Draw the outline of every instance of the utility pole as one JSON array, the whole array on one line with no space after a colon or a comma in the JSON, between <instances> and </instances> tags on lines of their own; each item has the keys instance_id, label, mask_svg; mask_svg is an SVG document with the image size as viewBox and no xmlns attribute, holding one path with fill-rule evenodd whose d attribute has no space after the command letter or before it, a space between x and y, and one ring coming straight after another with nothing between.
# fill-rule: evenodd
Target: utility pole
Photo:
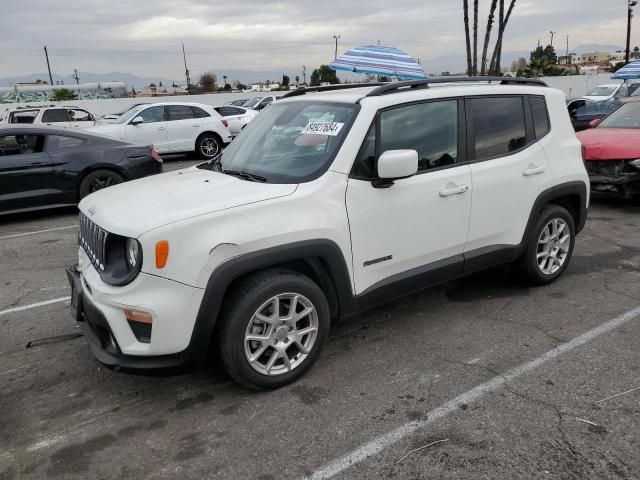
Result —
<instances>
[{"instance_id":1,"label":"utility pole","mask_svg":"<svg viewBox=\"0 0 640 480\"><path fill-rule=\"evenodd\" d=\"M569 65L571 64L571 60L569 56L569 35L567 35L566 38L566 51L567 65Z\"/></svg>"},{"instance_id":2,"label":"utility pole","mask_svg":"<svg viewBox=\"0 0 640 480\"><path fill-rule=\"evenodd\" d=\"M182 43L183 56L185 69L185 73L187 84L187 94L191 94L190 83L190 79L189 70L187 66L186 55L185 50L184 43Z\"/></svg>"},{"instance_id":3,"label":"utility pole","mask_svg":"<svg viewBox=\"0 0 640 480\"><path fill-rule=\"evenodd\" d=\"M338 41L341 37L341 35L333 35L333 37L335 40L335 53L334 60L336 60L338 55Z\"/></svg>"},{"instance_id":4,"label":"utility pole","mask_svg":"<svg viewBox=\"0 0 640 480\"><path fill-rule=\"evenodd\" d=\"M50 85L53 85L53 82L51 70L49 60L47 48L48 47L44 46L44 49L46 60L49 76L50 81Z\"/></svg>"},{"instance_id":5,"label":"utility pole","mask_svg":"<svg viewBox=\"0 0 640 480\"><path fill-rule=\"evenodd\" d=\"M554 31L550 31L551 39L550 44L553 48L553 40L554 36L557 32Z\"/></svg>"},{"instance_id":6,"label":"utility pole","mask_svg":"<svg viewBox=\"0 0 640 480\"><path fill-rule=\"evenodd\" d=\"M631 26L631 20L633 16L633 9L637 4L638 2L634 0L628 0L628 5L627 28L626 48L625 59L625 63L629 63L630 57L630 48Z\"/></svg>"},{"instance_id":7,"label":"utility pole","mask_svg":"<svg viewBox=\"0 0 640 480\"><path fill-rule=\"evenodd\" d=\"M79 85L79 78L77 69L74 69L74 73L73 77L76 83L76 85Z\"/></svg>"},{"instance_id":8,"label":"utility pole","mask_svg":"<svg viewBox=\"0 0 640 480\"><path fill-rule=\"evenodd\" d=\"M304 64L302 67L302 73L301 71L303 78L303 84L306 85L306 67Z\"/></svg>"}]
</instances>

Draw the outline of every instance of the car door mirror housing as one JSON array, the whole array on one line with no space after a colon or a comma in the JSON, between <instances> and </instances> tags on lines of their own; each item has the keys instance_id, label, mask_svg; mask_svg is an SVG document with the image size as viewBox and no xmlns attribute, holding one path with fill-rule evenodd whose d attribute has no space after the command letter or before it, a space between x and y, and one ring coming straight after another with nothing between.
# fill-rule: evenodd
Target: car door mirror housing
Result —
<instances>
[{"instance_id":1,"label":"car door mirror housing","mask_svg":"<svg viewBox=\"0 0 640 480\"><path fill-rule=\"evenodd\" d=\"M139 116L137 116L132 120L131 120L130 124L134 125L138 125L144 123L144 121L143 117Z\"/></svg>"},{"instance_id":2,"label":"car door mirror housing","mask_svg":"<svg viewBox=\"0 0 640 480\"><path fill-rule=\"evenodd\" d=\"M379 179L394 180L410 177L416 174L418 169L418 154L416 150L410 150L387 150L379 157L377 166Z\"/></svg>"},{"instance_id":3,"label":"car door mirror housing","mask_svg":"<svg viewBox=\"0 0 640 480\"><path fill-rule=\"evenodd\" d=\"M602 121L602 119L594 119L589 122L589 128L594 128L598 126Z\"/></svg>"}]
</instances>

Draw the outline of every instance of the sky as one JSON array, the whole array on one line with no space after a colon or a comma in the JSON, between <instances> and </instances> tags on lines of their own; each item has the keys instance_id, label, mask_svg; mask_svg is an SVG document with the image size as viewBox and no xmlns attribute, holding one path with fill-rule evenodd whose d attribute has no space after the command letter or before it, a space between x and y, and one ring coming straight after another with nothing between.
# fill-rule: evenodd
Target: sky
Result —
<instances>
[{"instance_id":1,"label":"sky","mask_svg":"<svg viewBox=\"0 0 640 480\"><path fill-rule=\"evenodd\" d=\"M429 59L449 55L465 55L465 46L461 0L234 0L226 2L198 0L2 0L0 20L0 78L47 71L42 49L47 44L54 73L69 74L75 69L87 72L127 72L142 76L183 77L181 42L185 44L190 70L194 72L235 70L295 70L306 64L309 69L333 59L335 45L333 35L340 35L339 52L354 46L379 42L400 48L419 58L428 72ZM557 31L554 43L565 45L567 34L571 45L600 44L625 45L627 0L518 0L505 36L503 51L532 50L539 39L548 44L550 30ZM634 23L633 41L640 40L640 4ZM480 24L486 24L486 13L491 0L481 0Z\"/></svg>"}]
</instances>

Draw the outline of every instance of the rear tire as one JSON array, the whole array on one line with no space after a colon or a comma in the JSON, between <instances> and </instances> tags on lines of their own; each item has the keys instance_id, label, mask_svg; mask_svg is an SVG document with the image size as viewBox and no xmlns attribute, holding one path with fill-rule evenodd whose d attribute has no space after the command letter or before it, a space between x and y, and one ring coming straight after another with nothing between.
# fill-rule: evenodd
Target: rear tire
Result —
<instances>
[{"instance_id":1,"label":"rear tire","mask_svg":"<svg viewBox=\"0 0 640 480\"><path fill-rule=\"evenodd\" d=\"M573 218L567 210L559 205L549 204L541 211L524 253L518 263L519 270L524 280L533 285L545 285L554 282L564 271L570 262L575 244L575 227Z\"/></svg>"},{"instance_id":2,"label":"rear tire","mask_svg":"<svg viewBox=\"0 0 640 480\"><path fill-rule=\"evenodd\" d=\"M214 158L222 151L222 145L221 141L216 135L207 133L202 135L197 139L196 144L196 150L195 152L198 157L207 160Z\"/></svg>"},{"instance_id":3,"label":"rear tire","mask_svg":"<svg viewBox=\"0 0 640 480\"><path fill-rule=\"evenodd\" d=\"M293 382L305 374L316 361L328 336L330 323L330 311L325 295L317 284L307 277L296 272L284 270L267 270L252 275L239 283L225 300L221 315L218 345L224 367L233 380L241 385L254 390L276 389Z\"/></svg>"},{"instance_id":4,"label":"rear tire","mask_svg":"<svg viewBox=\"0 0 640 480\"><path fill-rule=\"evenodd\" d=\"M82 199L91 193L126 181L123 176L111 170L96 170L86 175L81 182L79 188L79 199Z\"/></svg>"}]
</instances>

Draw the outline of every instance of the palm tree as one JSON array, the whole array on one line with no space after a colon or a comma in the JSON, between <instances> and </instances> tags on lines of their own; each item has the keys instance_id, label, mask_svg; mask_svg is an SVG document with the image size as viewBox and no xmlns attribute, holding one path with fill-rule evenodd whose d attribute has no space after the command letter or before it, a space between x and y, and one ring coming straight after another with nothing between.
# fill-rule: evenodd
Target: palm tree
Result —
<instances>
[{"instance_id":1,"label":"palm tree","mask_svg":"<svg viewBox=\"0 0 640 480\"><path fill-rule=\"evenodd\" d=\"M484 75L486 74L487 66L487 53L492 29L498 0L492 0L490 8L484 42L482 59L481 70L481 74Z\"/></svg>"},{"instance_id":2,"label":"palm tree","mask_svg":"<svg viewBox=\"0 0 640 480\"><path fill-rule=\"evenodd\" d=\"M470 35L469 27L468 0L463 0L463 13L464 17L465 37L466 43L467 65L467 75L473 75L472 64L471 50Z\"/></svg>"},{"instance_id":3,"label":"palm tree","mask_svg":"<svg viewBox=\"0 0 640 480\"><path fill-rule=\"evenodd\" d=\"M507 25L513 10L515 6L516 0L511 0L510 4L505 15L503 15L504 9L504 5L503 7L504 0L500 0L501 2L500 9L501 11L498 35L491 63L490 72L494 72L499 75L501 71L501 60L503 37Z\"/></svg>"},{"instance_id":4,"label":"palm tree","mask_svg":"<svg viewBox=\"0 0 640 480\"><path fill-rule=\"evenodd\" d=\"M473 75L478 75L477 60L478 33L478 18L479 0L474 0L474 24L473 29L474 27L473 42Z\"/></svg>"}]
</instances>

